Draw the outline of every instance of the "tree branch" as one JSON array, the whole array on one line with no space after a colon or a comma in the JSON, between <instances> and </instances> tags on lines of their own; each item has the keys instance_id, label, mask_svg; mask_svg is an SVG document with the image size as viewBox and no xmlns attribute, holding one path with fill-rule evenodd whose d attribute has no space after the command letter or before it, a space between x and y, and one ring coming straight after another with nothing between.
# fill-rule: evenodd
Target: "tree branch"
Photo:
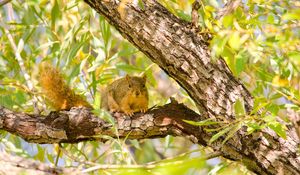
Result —
<instances>
[{"instance_id":1,"label":"tree branch","mask_svg":"<svg viewBox=\"0 0 300 175\"><path fill-rule=\"evenodd\" d=\"M231 13L238 8L240 3L241 3L241 0L229 0L224 6L222 9L220 9L216 16L216 19L219 19Z\"/></svg>"},{"instance_id":2,"label":"tree branch","mask_svg":"<svg viewBox=\"0 0 300 175\"><path fill-rule=\"evenodd\" d=\"M100 136L107 135L114 138L118 137L121 138L135 139L159 137L164 137L168 135L181 136L188 136L192 141L197 143L201 138L201 133L194 132L199 130L197 126L192 126L182 121L182 119L197 121L201 120L201 116L184 106L173 101L174 102L163 106L152 109L145 114L139 113L131 117L122 116L122 113L115 113L116 125L118 132L113 131L113 125L97 117L88 110L84 108L73 108L69 111L52 112L48 116L36 115L15 112L0 106L0 128L21 137L28 142L39 143L41 144L46 143L76 143L81 141L94 140L105 141L105 139Z\"/></svg>"}]
</instances>

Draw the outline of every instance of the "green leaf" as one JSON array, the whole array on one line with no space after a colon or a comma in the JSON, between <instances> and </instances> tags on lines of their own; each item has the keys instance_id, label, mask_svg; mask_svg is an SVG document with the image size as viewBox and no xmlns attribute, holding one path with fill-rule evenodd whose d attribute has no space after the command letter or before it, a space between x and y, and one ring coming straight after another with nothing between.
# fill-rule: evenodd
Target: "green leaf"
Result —
<instances>
[{"instance_id":1,"label":"green leaf","mask_svg":"<svg viewBox=\"0 0 300 175\"><path fill-rule=\"evenodd\" d=\"M300 52L297 52L296 51L288 53L288 57L293 61L298 64L300 63Z\"/></svg>"},{"instance_id":2,"label":"green leaf","mask_svg":"<svg viewBox=\"0 0 300 175\"><path fill-rule=\"evenodd\" d=\"M272 24L274 24L275 18L273 13L272 13L268 15L267 19L267 23Z\"/></svg>"},{"instance_id":3,"label":"green leaf","mask_svg":"<svg viewBox=\"0 0 300 175\"><path fill-rule=\"evenodd\" d=\"M276 132L276 134L277 134L281 137L285 139L286 139L286 129L285 125L278 123L280 122L275 121L268 124L268 125L272 130Z\"/></svg>"},{"instance_id":4,"label":"green leaf","mask_svg":"<svg viewBox=\"0 0 300 175\"><path fill-rule=\"evenodd\" d=\"M118 70L122 70L128 73L138 72L142 72L144 70L135 66L124 63L118 63L117 65L116 63L116 67Z\"/></svg>"},{"instance_id":5,"label":"green leaf","mask_svg":"<svg viewBox=\"0 0 300 175\"><path fill-rule=\"evenodd\" d=\"M175 138L170 135L168 135L165 140L164 148L165 150L171 147L172 144L174 140L174 139Z\"/></svg>"},{"instance_id":6,"label":"green leaf","mask_svg":"<svg viewBox=\"0 0 300 175\"><path fill-rule=\"evenodd\" d=\"M236 69L235 67L236 73L238 75L245 69L246 65L245 66L246 62L246 58L242 57L241 55L237 55L235 65Z\"/></svg>"},{"instance_id":7,"label":"green leaf","mask_svg":"<svg viewBox=\"0 0 300 175\"><path fill-rule=\"evenodd\" d=\"M54 3L54 5L51 11L51 28L54 29L55 27L56 22L59 18L61 15L61 13L58 2L56 1L58 0L55 0Z\"/></svg>"},{"instance_id":8,"label":"green leaf","mask_svg":"<svg viewBox=\"0 0 300 175\"><path fill-rule=\"evenodd\" d=\"M142 149L139 142L136 140L130 140L130 142L133 146L135 148L141 150Z\"/></svg>"},{"instance_id":9,"label":"green leaf","mask_svg":"<svg viewBox=\"0 0 300 175\"><path fill-rule=\"evenodd\" d=\"M144 2L142 0L138 0L138 5L143 11L145 9Z\"/></svg>"},{"instance_id":10,"label":"green leaf","mask_svg":"<svg viewBox=\"0 0 300 175\"><path fill-rule=\"evenodd\" d=\"M227 15L223 17L222 24L223 22L224 27L227 27L225 28L232 26L233 24L233 17L235 17L231 14L229 15Z\"/></svg>"},{"instance_id":11,"label":"green leaf","mask_svg":"<svg viewBox=\"0 0 300 175\"><path fill-rule=\"evenodd\" d=\"M261 129L265 128L265 125L260 125L255 122L251 122L253 123L247 123L247 134L250 134L257 130L261 130Z\"/></svg>"},{"instance_id":12,"label":"green leaf","mask_svg":"<svg viewBox=\"0 0 300 175\"><path fill-rule=\"evenodd\" d=\"M52 154L46 153L47 158L49 161L50 162L54 164L54 159Z\"/></svg>"},{"instance_id":13,"label":"green leaf","mask_svg":"<svg viewBox=\"0 0 300 175\"><path fill-rule=\"evenodd\" d=\"M204 126L217 124L220 123L216 121L212 121L215 119L205 119L207 120L200 121L198 122L186 120L182 120L185 122L195 126Z\"/></svg>"},{"instance_id":14,"label":"green leaf","mask_svg":"<svg viewBox=\"0 0 300 175\"><path fill-rule=\"evenodd\" d=\"M41 145L37 145L37 150L38 148L37 155L36 153L35 158L39 159L38 160L43 162L44 160L45 162L45 150Z\"/></svg>"},{"instance_id":15,"label":"green leaf","mask_svg":"<svg viewBox=\"0 0 300 175\"><path fill-rule=\"evenodd\" d=\"M223 141L222 144L223 144L228 140L233 137L233 136L243 125L241 123L237 123L237 125L236 123L232 129L231 129L226 137Z\"/></svg>"},{"instance_id":16,"label":"green leaf","mask_svg":"<svg viewBox=\"0 0 300 175\"><path fill-rule=\"evenodd\" d=\"M247 115L246 114L245 110L244 101L239 99L235 102L234 106L234 110L236 117L243 116Z\"/></svg>"},{"instance_id":17,"label":"green leaf","mask_svg":"<svg viewBox=\"0 0 300 175\"><path fill-rule=\"evenodd\" d=\"M280 108L278 104L269 104L271 105L267 105L266 110L270 112L275 116L277 115L279 110L280 110Z\"/></svg>"},{"instance_id":18,"label":"green leaf","mask_svg":"<svg viewBox=\"0 0 300 175\"><path fill-rule=\"evenodd\" d=\"M295 10L291 12L287 13L282 16L282 19L287 20L295 20L300 19L300 10L298 9L299 10Z\"/></svg>"},{"instance_id":19,"label":"green leaf","mask_svg":"<svg viewBox=\"0 0 300 175\"><path fill-rule=\"evenodd\" d=\"M264 122L265 121L267 123L271 123L275 121L276 119L276 117L272 115L267 115L262 118Z\"/></svg>"},{"instance_id":20,"label":"green leaf","mask_svg":"<svg viewBox=\"0 0 300 175\"><path fill-rule=\"evenodd\" d=\"M240 48L241 42L240 37L238 32L233 32L230 36L228 42L229 45L232 49L237 50Z\"/></svg>"},{"instance_id":21,"label":"green leaf","mask_svg":"<svg viewBox=\"0 0 300 175\"><path fill-rule=\"evenodd\" d=\"M216 140L220 137L222 136L230 130L232 129L234 125L233 126L229 126L219 132L212 136L213 137L209 140L209 144L210 144Z\"/></svg>"},{"instance_id":22,"label":"green leaf","mask_svg":"<svg viewBox=\"0 0 300 175\"><path fill-rule=\"evenodd\" d=\"M72 45L70 47L70 51L68 52L67 59L67 63L69 63L69 59L70 60L74 59L75 56L82 46L86 43L88 39L81 41L77 43L78 42L74 43L76 42L72 43Z\"/></svg>"}]
</instances>

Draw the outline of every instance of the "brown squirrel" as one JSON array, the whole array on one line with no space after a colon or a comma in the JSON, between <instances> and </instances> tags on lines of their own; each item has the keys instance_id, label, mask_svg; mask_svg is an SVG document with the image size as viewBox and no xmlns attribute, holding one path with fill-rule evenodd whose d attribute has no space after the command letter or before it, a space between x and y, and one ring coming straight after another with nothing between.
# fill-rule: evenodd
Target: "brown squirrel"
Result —
<instances>
[{"instance_id":1,"label":"brown squirrel","mask_svg":"<svg viewBox=\"0 0 300 175\"><path fill-rule=\"evenodd\" d=\"M112 112L123 112L126 114L131 116L134 112L138 112L140 111L145 112L148 108L148 93L147 89L145 85L146 81L146 76L140 77L127 75L126 77L117 80L108 85L101 95L101 107ZM42 62L39 67L39 82L44 94L49 102L50 102L51 106L57 110L68 110L72 107L83 107L92 108L92 106L81 96L77 94L66 84L60 71L47 62Z\"/></svg>"},{"instance_id":2,"label":"brown squirrel","mask_svg":"<svg viewBox=\"0 0 300 175\"><path fill-rule=\"evenodd\" d=\"M110 111L111 112L123 112L128 115L131 116L135 112L145 112L148 108L148 93L147 89L145 85L146 81L146 76L140 77L136 76L132 76L126 75L126 76L117 80L116 80L107 86L105 90L102 92L101 101L101 107Z\"/></svg>"}]
</instances>

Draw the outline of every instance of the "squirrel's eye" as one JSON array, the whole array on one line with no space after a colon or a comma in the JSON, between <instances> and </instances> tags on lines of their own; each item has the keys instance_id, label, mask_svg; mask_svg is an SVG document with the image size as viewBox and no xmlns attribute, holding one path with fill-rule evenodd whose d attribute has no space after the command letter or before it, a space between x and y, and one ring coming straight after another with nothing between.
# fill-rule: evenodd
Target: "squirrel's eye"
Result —
<instances>
[{"instance_id":1,"label":"squirrel's eye","mask_svg":"<svg viewBox=\"0 0 300 175\"><path fill-rule=\"evenodd\" d=\"M131 87L130 83L128 87L131 88L132 86Z\"/></svg>"}]
</instances>

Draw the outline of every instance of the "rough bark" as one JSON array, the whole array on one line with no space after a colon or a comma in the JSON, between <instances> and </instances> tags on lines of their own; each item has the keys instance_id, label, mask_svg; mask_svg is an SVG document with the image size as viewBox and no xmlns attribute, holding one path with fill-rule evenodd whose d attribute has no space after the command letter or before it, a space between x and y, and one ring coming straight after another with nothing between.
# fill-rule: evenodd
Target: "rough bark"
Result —
<instances>
[{"instance_id":1,"label":"rough bark","mask_svg":"<svg viewBox=\"0 0 300 175\"><path fill-rule=\"evenodd\" d=\"M201 142L199 143L206 144L202 141L202 137L208 137L206 132L201 132L199 127L190 125L182 120L200 121L202 117L182 104L178 104L175 100L171 103L161 107L153 108L145 113L140 113L136 114L132 117L124 116L120 113L115 113L114 116L118 133L113 128L113 124L106 121L96 116L91 112L84 108L73 108L69 111L65 111L51 112L48 116L38 115L34 115L23 113L15 112L0 106L0 128L21 137L28 142L43 144L62 143L78 143L78 142L91 140L106 141L102 136L105 135L114 138L123 138L134 139L151 138L164 137L168 135L179 136L185 136L195 143Z\"/></svg>"},{"instance_id":2,"label":"rough bark","mask_svg":"<svg viewBox=\"0 0 300 175\"><path fill-rule=\"evenodd\" d=\"M188 93L195 102L201 114L205 118L217 118L217 116L223 116L229 120L234 119L233 106L237 99L244 100L247 112L251 111L253 104L253 100L248 90L232 74L222 59L215 62L212 61L209 47L209 35L197 33L188 22L179 19L154 0L144 0L142 6L132 3L128 3L119 7L119 1L111 0L107 1L89 0L84 0L88 4L100 14L104 16L110 24L114 26L123 36L163 69L169 75L177 81ZM235 137L223 145L218 142L211 145L215 150L221 150L227 159L243 161L255 172L261 174L300 174L300 157L296 147L299 145L299 139L295 133L295 128L291 125L286 140L278 137L271 131L267 129L254 135L246 135L244 128L239 131ZM204 142L207 144L210 137L203 137Z\"/></svg>"}]
</instances>

